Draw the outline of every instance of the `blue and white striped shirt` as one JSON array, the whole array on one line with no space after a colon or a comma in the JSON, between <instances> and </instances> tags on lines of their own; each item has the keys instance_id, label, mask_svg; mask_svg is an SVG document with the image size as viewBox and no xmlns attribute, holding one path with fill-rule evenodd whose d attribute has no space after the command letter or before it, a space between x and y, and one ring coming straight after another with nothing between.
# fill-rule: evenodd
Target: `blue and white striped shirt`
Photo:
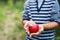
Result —
<instances>
[{"instance_id":1,"label":"blue and white striped shirt","mask_svg":"<svg viewBox=\"0 0 60 40\"><path fill-rule=\"evenodd\" d=\"M55 16L57 15L55 14L60 15L59 12L59 6L57 0L41 0L40 4L38 0L27 0L24 7L25 7L24 13L23 16L23 20L28 20L36 22L37 24L41 24L48 23L52 21L55 21L60 24L60 18L57 18L60 17L60 16L56 16L58 17L56 18ZM27 33L26 39L29 40L54 40L55 34L55 30L43 30L45 31L41 34L39 36L30 38L28 34ZM56 4L57 4L57 5L56 6Z\"/></svg>"}]
</instances>

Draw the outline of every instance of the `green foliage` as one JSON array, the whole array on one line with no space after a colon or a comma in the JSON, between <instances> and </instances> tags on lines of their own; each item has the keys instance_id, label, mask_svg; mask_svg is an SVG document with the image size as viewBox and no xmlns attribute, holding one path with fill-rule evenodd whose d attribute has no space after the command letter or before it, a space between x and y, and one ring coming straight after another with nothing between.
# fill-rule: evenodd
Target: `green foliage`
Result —
<instances>
[{"instance_id":1,"label":"green foliage","mask_svg":"<svg viewBox=\"0 0 60 40\"><path fill-rule=\"evenodd\" d=\"M2 25L0 25L0 32L2 32L4 30Z\"/></svg>"},{"instance_id":2,"label":"green foliage","mask_svg":"<svg viewBox=\"0 0 60 40\"><path fill-rule=\"evenodd\" d=\"M23 6L24 2L20 1L21 2L16 2L16 6L15 4L16 8L17 9L22 11L23 10Z\"/></svg>"},{"instance_id":3,"label":"green foliage","mask_svg":"<svg viewBox=\"0 0 60 40\"><path fill-rule=\"evenodd\" d=\"M60 36L60 25L59 28L56 29L56 36Z\"/></svg>"},{"instance_id":4,"label":"green foliage","mask_svg":"<svg viewBox=\"0 0 60 40\"><path fill-rule=\"evenodd\" d=\"M0 14L0 23L4 21L6 17L4 14Z\"/></svg>"},{"instance_id":5,"label":"green foliage","mask_svg":"<svg viewBox=\"0 0 60 40\"><path fill-rule=\"evenodd\" d=\"M20 32L21 34L24 30L22 26L18 25L16 25L18 26L14 28L15 32Z\"/></svg>"},{"instance_id":6,"label":"green foliage","mask_svg":"<svg viewBox=\"0 0 60 40\"><path fill-rule=\"evenodd\" d=\"M6 16L3 11L4 11L4 8L0 6L0 22L3 22L6 18Z\"/></svg>"}]
</instances>

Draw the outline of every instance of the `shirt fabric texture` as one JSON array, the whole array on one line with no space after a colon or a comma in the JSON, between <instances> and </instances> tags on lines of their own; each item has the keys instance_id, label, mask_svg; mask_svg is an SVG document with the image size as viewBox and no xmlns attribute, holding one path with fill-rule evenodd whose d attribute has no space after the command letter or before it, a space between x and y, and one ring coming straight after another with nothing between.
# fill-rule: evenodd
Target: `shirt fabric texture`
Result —
<instances>
[{"instance_id":1,"label":"shirt fabric texture","mask_svg":"<svg viewBox=\"0 0 60 40\"><path fill-rule=\"evenodd\" d=\"M38 24L43 24L48 23L54 21L58 23L59 25L60 23L60 18L59 9L59 5L57 0L41 0L41 2L38 1L40 0L27 0L25 3L24 7L24 11L23 18L22 20L26 20L33 21ZM36 37L34 37L30 38L28 34L26 36L26 40L54 40L55 36L55 30L43 30L45 31Z\"/></svg>"}]
</instances>

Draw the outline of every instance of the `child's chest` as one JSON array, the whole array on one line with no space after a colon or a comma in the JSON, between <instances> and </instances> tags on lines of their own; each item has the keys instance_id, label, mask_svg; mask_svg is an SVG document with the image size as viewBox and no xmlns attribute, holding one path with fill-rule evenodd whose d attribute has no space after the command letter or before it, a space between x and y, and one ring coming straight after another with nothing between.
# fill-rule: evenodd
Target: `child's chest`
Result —
<instances>
[{"instance_id":1,"label":"child's chest","mask_svg":"<svg viewBox=\"0 0 60 40\"><path fill-rule=\"evenodd\" d=\"M31 20L35 21L34 20L39 20L39 23L40 21L43 22L43 21L40 20L50 20L52 15L51 15L51 12L52 12L52 6L53 6L53 2L51 0L41 0L41 1L40 0L38 1L38 0L36 0L34 1L32 0L32 1L30 0L30 2L29 2L29 8L30 8L30 18L31 18ZM44 21L46 23L47 21ZM40 1L40 2L39 1ZM49 22L49 21L48 22Z\"/></svg>"},{"instance_id":2,"label":"child's chest","mask_svg":"<svg viewBox=\"0 0 60 40\"><path fill-rule=\"evenodd\" d=\"M30 0L29 3L29 7L31 12L36 11L40 12L41 11L45 11L43 12L49 11L47 12L52 11L53 3L51 0L37 0L33 1L35 0Z\"/></svg>"}]
</instances>

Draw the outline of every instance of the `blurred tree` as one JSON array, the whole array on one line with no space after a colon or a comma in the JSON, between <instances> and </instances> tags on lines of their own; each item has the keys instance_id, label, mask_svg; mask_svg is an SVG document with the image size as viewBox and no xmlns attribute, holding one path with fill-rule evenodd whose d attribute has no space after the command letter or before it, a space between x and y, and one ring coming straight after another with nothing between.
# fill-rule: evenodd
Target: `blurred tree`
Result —
<instances>
[{"instance_id":1,"label":"blurred tree","mask_svg":"<svg viewBox=\"0 0 60 40\"><path fill-rule=\"evenodd\" d=\"M7 4L7 1L9 0L0 0L0 4L1 2Z\"/></svg>"},{"instance_id":2,"label":"blurred tree","mask_svg":"<svg viewBox=\"0 0 60 40\"><path fill-rule=\"evenodd\" d=\"M15 0L8 0L8 4L11 6L13 6L13 1Z\"/></svg>"},{"instance_id":3,"label":"blurred tree","mask_svg":"<svg viewBox=\"0 0 60 40\"><path fill-rule=\"evenodd\" d=\"M7 1L9 0L4 0L4 1L7 5Z\"/></svg>"},{"instance_id":4,"label":"blurred tree","mask_svg":"<svg viewBox=\"0 0 60 40\"><path fill-rule=\"evenodd\" d=\"M13 0L15 5L16 1L16 0Z\"/></svg>"}]
</instances>

